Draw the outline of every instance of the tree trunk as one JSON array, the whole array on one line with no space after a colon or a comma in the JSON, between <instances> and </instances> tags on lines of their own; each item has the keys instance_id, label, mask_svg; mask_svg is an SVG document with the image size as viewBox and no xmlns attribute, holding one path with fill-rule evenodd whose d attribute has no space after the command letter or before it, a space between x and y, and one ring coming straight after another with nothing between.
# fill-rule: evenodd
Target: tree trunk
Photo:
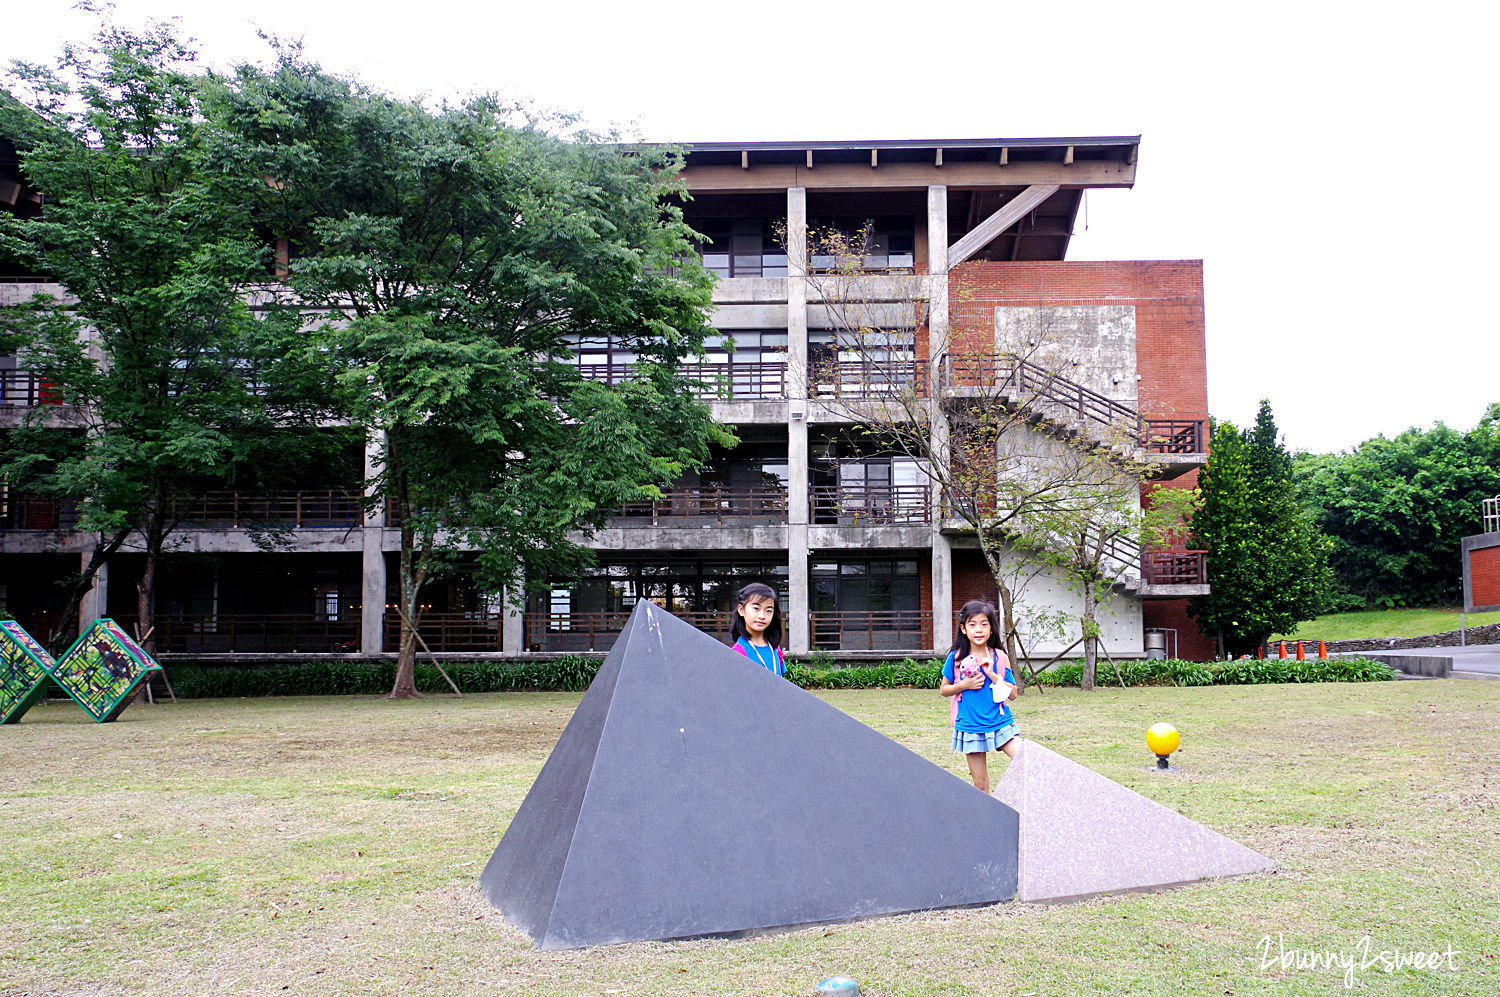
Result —
<instances>
[{"instance_id":1,"label":"tree trunk","mask_svg":"<svg viewBox=\"0 0 1500 997\"><path fill-rule=\"evenodd\" d=\"M398 602L402 616L395 682L388 698L395 699L419 697L414 680L416 641L415 627L419 621L418 596L420 585L416 576L413 553L415 534L410 525L410 514L403 515L398 574Z\"/></svg>"},{"instance_id":2,"label":"tree trunk","mask_svg":"<svg viewBox=\"0 0 1500 997\"><path fill-rule=\"evenodd\" d=\"M144 567L137 584L137 636L144 651L154 655L154 623L155 577L159 555L158 545L147 542Z\"/></svg>"},{"instance_id":3,"label":"tree trunk","mask_svg":"<svg viewBox=\"0 0 1500 997\"><path fill-rule=\"evenodd\" d=\"M1095 688L1097 661L1097 636L1098 632L1093 583L1085 581L1083 585L1083 610L1082 625L1084 637L1084 662L1082 674L1081 688L1085 691L1091 691Z\"/></svg>"},{"instance_id":4,"label":"tree trunk","mask_svg":"<svg viewBox=\"0 0 1500 997\"><path fill-rule=\"evenodd\" d=\"M88 563L72 584L61 615L50 641L50 650L56 655L61 655L77 636L68 636L70 629L75 630L81 603L99 569L119 548L130 533L128 529L115 534L106 541L101 538L92 551Z\"/></svg>"}]
</instances>

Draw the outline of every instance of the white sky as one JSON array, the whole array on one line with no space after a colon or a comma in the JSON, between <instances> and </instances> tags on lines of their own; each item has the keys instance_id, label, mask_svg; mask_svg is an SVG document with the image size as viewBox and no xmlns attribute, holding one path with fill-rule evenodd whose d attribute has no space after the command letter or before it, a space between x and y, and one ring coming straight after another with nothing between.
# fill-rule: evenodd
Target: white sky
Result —
<instances>
[{"instance_id":1,"label":"white sky","mask_svg":"<svg viewBox=\"0 0 1500 997\"><path fill-rule=\"evenodd\" d=\"M1491 185L1474 177L1500 162L1494 111L1496 8L1484 3L1174 2L1012 2L655 4L561 0L523 4L302 0L254 11L219 0L118 0L116 20L130 26L175 15L214 67L267 57L256 29L303 41L312 59L403 97L496 91L657 141L974 138L1142 134L1136 188L1090 192L1069 259L1201 259L1205 261L1210 404L1213 415L1245 425L1266 396L1292 449L1332 452L1437 421L1468 430L1500 395L1500 310L1492 305L1500 214ZM95 22L65 0L30 0L10 11L0 39L0 60L50 61L65 40L85 41Z\"/></svg>"}]
</instances>

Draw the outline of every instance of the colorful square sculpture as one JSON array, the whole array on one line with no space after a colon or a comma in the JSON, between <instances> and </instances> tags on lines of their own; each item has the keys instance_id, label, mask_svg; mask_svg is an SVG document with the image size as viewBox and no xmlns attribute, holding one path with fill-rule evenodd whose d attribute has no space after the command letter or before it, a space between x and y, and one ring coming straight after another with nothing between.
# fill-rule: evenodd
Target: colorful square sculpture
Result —
<instances>
[{"instance_id":1,"label":"colorful square sculpture","mask_svg":"<svg viewBox=\"0 0 1500 997\"><path fill-rule=\"evenodd\" d=\"M55 663L50 654L39 644L15 620L2 620L0 624L0 724L14 723L45 694L50 672Z\"/></svg>"},{"instance_id":2,"label":"colorful square sculpture","mask_svg":"<svg viewBox=\"0 0 1500 997\"><path fill-rule=\"evenodd\" d=\"M161 670L157 662L134 642L125 631L111 619L102 618L95 621L51 669L54 681L98 723L113 721L128 705L138 686L150 679L151 673Z\"/></svg>"}]
</instances>

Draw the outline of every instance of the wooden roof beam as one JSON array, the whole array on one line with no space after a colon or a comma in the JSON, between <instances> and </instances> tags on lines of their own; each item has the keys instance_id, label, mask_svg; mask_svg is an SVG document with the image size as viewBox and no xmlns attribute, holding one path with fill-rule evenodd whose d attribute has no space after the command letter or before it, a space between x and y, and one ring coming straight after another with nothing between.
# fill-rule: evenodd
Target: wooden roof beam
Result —
<instances>
[{"instance_id":1,"label":"wooden roof beam","mask_svg":"<svg viewBox=\"0 0 1500 997\"><path fill-rule=\"evenodd\" d=\"M1046 200L1060 189L1060 184L1039 184L1030 186L948 248L949 269L963 262L991 242L1004 231Z\"/></svg>"}]
</instances>

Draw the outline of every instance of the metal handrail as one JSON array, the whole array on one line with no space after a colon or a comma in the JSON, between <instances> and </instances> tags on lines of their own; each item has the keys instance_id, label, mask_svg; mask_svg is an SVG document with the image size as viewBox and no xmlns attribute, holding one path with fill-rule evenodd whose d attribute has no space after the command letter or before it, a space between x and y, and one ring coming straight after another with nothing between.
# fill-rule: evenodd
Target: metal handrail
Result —
<instances>
[{"instance_id":1,"label":"metal handrail","mask_svg":"<svg viewBox=\"0 0 1500 997\"><path fill-rule=\"evenodd\" d=\"M535 651L608 651L632 615L627 611L614 612L526 612L523 620L526 648ZM671 614L720 640L726 640L729 635L729 622L727 613L685 611Z\"/></svg>"},{"instance_id":2,"label":"metal handrail","mask_svg":"<svg viewBox=\"0 0 1500 997\"><path fill-rule=\"evenodd\" d=\"M1500 532L1500 495L1482 500L1483 532Z\"/></svg>"},{"instance_id":3,"label":"metal handrail","mask_svg":"<svg viewBox=\"0 0 1500 997\"><path fill-rule=\"evenodd\" d=\"M259 526L281 526L295 528L343 528L362 525L364 518L362 498L342 490L304 490L259 495L230 491L210 491L189 501L178 500L173 509L182 521L200 524L221 524L223 528L235 529Z\"/></svg>"},{"instance_id":4,"label":"metal handrail","mask_svg":"<svg viewBox=\"0 0 1500 997\"><path fill-rule=\"evenodd\" d=\"M632 525L621 520L649 518L651 526L659 525L663 519L712 519L719 523L726 519L763 518L776 522L786 522L788 491L784 486L694 486L667 490L661 498L627 503L612 513L615 527Z\"/></svg>"},{"instance_id":5,"label":"metal handrail","mask_svg":"<svg viewBox=\"0 0 1500 997\"><path fill-rule=\"evenodd\" d=\"M345 611L338 620L312 614L180 614L156 613L153 618L152 638L157 653L269 653L351 653L360 651L360 610L355 608ZM121 620L130 630L131 618Z\"/></svg>"},{"instance_id":6,"label":"metal handrail","mask_svg":"<svg viewBox=\"0 0 1500 997\"><path fill-rule=\"evenodd\" d=\"M902 523L927 523L931 521L930 487L925 484L913 485L816 485L809 488L810 521L816 524L835 521L840 525L868 525Z\"/></svg>"},{"instance_id":7,"label":"metal handrail","mask_svg":"<svg viewBox=\"0 0 1500 997\"><path fill-rule=\"evenodd\" d=\"M692 391L696 397L706 399L771 399L784 397L786 389L786 364L781 362L713 363L689 362L681 363L678 369L680 376L696 383ZM631 364L579 364L576 369L583 378L611 385L622 384L632 379L635 369Z\"/></svg>"},{"instance_id":8,"label":"metal handrail","mask_svg":"<svg viewBox=\"0 0 1500 997\"><path fill-rule=\"evenodd\" d=\"M813 649L836 650L918 650L932 648L932 613L920 610L896 610L892 611L851 611L817 612L809 614Z\"/></svg>"},{"instance_id":9,"label":"metal handrail","mask_svg":"<svg viewBox=\"0 0 1500 997\"><path fill-rule=\"evenodd\" d=\"M1023 405L1043 401L1059 407L1067 414L1107 427L1131 427L1134 436L1148 452L1165 454L1204 453L1204 420L1145 418L1135 409L1039 365L1012 355L1000 354L955 357L947 352L939 357L940 386L944 392L967 387L987 386L1012 391Z\"/></svg>"},{"instance_id":10,"label":"metal handrail","mask_svg":"<svg viewBox=\"0 0 1500 997\"><path fill-rule=\"evenodd\" d=\"M914 360L832 360L811 364L809 368L808 393L810 397L891 397L908 391L919 397L927 396L927 375L924 363Z\"/></svg>"},{"instance_id":11,"label":"metal handrail","mask_svg":"<svg viewBox=\"0 0 1500 997\"><path fill-rule=\"evenodd\" d=\"M62 391L55 383L42 378L32 372L23 370L0 370L0 406L11 407L33 407L45 404L59 405L63 403Z\"/></svg>"}]
</instances>

